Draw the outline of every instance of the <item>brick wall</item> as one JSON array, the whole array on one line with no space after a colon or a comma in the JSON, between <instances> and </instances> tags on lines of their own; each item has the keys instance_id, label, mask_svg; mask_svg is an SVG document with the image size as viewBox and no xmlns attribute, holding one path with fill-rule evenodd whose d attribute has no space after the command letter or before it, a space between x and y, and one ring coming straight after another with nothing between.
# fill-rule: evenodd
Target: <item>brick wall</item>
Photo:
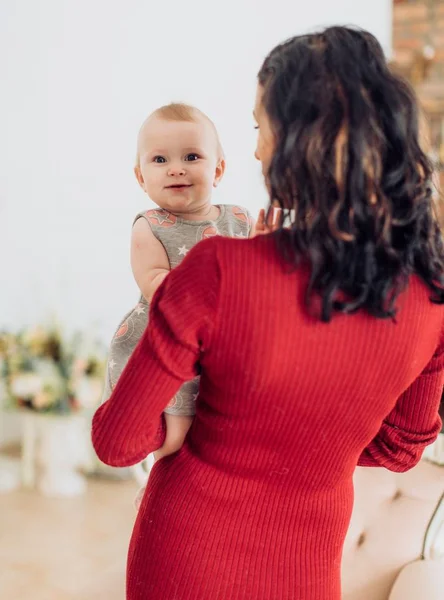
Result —
<instances>
[{"instance_id":1,"label":"brick wall","mask_svg":"<svg viewBox=\"0 0 444 600\"><path fill-rule=\"evenodd\" d=\"M434 157L440 165L440 171L441 189L444 189L444 171L442 167L444 163L444 0L394 0L393 15L393 56L395 69L399 69L404 75L408 77L416 89L420 101L426 113L430 131L430 135Z\"/></svg>"},{"instance_id":2,"label":"brick wall","mask_svg":"<svg viewBox=\"0 0 444 600\"><path fill-rule=\"evenodd\" d=\"M394 60L404 66L421 58L424 48L431 47L434 52L434 57L429 70L425 84L424 96L431 96L431 101L435 95L444 102L444 0L395 0L393 14L393 34Z\"/></svg>"},{"instance_id":3,"label":"brick wall","mask_svg":"<svg viewBox=\"0 0 444 600\"><path fill-rule=\"evenodd\" d=\"M410 79L416 90L427 117L432 148L437 167L440 193L435 196L438 208L438 214L444 230L444 72L444 0L424 0L420 1L394 0L393 15L393 44L395 65ZM444 424L444 390L440 407L440 415ZM432 60L427 60L428 55Z\"/></svg>"}]
</instances>

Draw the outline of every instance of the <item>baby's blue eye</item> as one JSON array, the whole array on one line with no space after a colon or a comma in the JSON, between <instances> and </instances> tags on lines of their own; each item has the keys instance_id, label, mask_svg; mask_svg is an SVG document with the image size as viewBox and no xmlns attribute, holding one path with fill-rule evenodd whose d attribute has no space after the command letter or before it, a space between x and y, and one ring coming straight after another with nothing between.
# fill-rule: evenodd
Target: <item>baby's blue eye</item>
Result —
<instances>
[{"instance_id":1,"label":"baby's blue eye","mask_svg":"<svg viewBox=\"0 0 444 600\"><path fill-rule=\"evenodd\" d=\"M199 159L199 156L195 153L191 153L186 156L186 161L194 161Z\"/></svg>"},{"instance_id":2,"label":"baby's blue eye","mask_svg":"<svg viewBox=\"0 0 444 600\"><path fill-rule=\"evenodd\" d=\"M160 156L156 156L155 158L154 156L153 162L161 164L164 163L166 163L166 159L164 157Z\"/></svg>"}]
</instances>

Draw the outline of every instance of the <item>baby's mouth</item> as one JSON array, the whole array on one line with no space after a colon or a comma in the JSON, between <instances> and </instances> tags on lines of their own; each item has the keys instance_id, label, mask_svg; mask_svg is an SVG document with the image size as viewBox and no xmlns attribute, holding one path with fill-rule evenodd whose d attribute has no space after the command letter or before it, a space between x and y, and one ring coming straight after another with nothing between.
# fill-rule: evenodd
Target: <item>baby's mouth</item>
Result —
<instances>
[{"instance_id":1,"label":"baby's mouth","mask_svg":"<svg viewBox=\"0 0 444 600\"><path fill-rule=\"evenodd\" d=\"M167 189L180 189L187 188L191 187L191 184L175 184L167 186Z\"/></svg>"}]
</instances>

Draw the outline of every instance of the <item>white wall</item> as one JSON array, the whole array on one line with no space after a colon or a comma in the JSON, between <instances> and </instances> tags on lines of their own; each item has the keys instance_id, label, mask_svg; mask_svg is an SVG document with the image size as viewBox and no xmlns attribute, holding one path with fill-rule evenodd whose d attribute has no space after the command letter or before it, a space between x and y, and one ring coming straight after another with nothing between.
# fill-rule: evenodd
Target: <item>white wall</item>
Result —
<instances>
[{"instance_id":1,"label":"white wall","mask_svg":"<svg viewBox=\"0 0 444 600\"><path fill-rule=\"evenodd\" d=\"M101 335L108 339L122 314L135 303L138 294L130 273L128 251L132 217L148 204L132 175L136 133L142 120L155 107L173 100L192 102L208 113L219 128L228 159L228 172L215 200L243 204L256 213L266 200L253 152L255 143L252 115L256 73L265 55L274 45L288 36L327 24L358 24L374 32L390 52L391 38L391 0L223 0L163 1L137 0L2 0L0 7L1 106L0 117L0 326L19 327L55 312L71 327L97 326Z\"/></svg>"}]
</instances>

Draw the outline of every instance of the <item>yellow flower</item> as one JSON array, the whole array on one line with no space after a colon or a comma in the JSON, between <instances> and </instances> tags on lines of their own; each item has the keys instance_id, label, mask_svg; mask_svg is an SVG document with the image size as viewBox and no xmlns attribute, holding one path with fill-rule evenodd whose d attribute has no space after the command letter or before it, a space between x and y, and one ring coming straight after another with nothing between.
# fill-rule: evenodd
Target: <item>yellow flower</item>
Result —
<instances>
[{"instance_id":1,"label":"yellow flower","mask_svg":"<svg viewBox=\"0 0 444 600\"><path fill-rule=\"evenodd\" d=\"M19 373L22 367L22 357L18 354L13 354L8 360L8 367L11 373Z\"/></svg>"},{"instance_id":2,"label":"yellow flower","mask_svg":"<svg viewBox=\"0 0 444 600\"><path fill-rule=\"evenodd\" d=\"M23 336L23 340L24 344L28 347L30 352L35 356L42 355L48 342L48 335L42 327L37 326L25 332Z\"/></svg>"}]
</instances>

